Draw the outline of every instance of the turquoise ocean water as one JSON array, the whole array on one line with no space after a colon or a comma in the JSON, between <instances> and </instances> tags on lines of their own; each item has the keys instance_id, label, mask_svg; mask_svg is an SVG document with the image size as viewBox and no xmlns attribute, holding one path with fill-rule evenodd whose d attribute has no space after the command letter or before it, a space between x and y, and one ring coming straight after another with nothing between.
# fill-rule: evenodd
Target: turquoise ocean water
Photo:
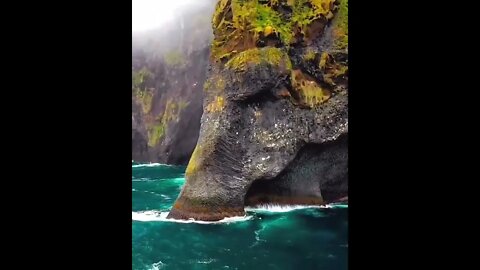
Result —
<instances>
[{"instance_id":1,"label":"turquoise ocean water","mask_svg":"<svg viewBox=\"0 0 480 270\"><path fill-rule=\"evenodd\" d=\"M344 205L334 205L327 208L314 208L265 206L254 209L248 209L245 217L232 218L214 223L209 222L199 223L191 221L167 221L166 216L178 195L185 180L184 175L185 167L156 164L142 164L132 163L132 270L151 269L261 269L297 269L346 270L348 265L348 207Z\"/></svg>"}]
</instances>

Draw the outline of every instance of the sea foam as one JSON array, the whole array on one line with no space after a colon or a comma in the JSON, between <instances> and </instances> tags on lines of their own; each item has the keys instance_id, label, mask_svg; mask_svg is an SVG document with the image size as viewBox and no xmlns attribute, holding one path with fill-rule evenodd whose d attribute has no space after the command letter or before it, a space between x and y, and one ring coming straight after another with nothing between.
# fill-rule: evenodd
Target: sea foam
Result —
<instances>
[{"instance_id":1,"label":"sea foam","mask_svg":"<svg viewBox=\"0 0 480 270\"><path fill-rule=\"evenodd\" d=\"M132 212L132 220L146 222L153 221L166 222L187 223L210 224L230 223L243 221L250 220L254 216L244 216L228 217L218 221L203 221L191 219L187 220L167 219L169 212L151 211L140 211L138 212Z\"/></svg>"},{"instance_id":2,"label":"sea foam","mask_svg":"<svg viewBox=\"0 0 480 270\"><path fill-rule=\"evenodd\" d=\"M250 212L267 212L280 213L293 211L301 209L314 208L330 208L330 206L326 205L327 206L309 205L282 205L270 204L266 204L264 205L260 205L253 207L245 207L245 211Z\"/></svg>"},{"instance_id":3,"label":"sea foam","mask_svg":"<svg viewBox=\"0 0 480 270\"><path fill-rule=\"evenodd\" d=\"M149 167L167 166L170 167L171 165L156 163L149 163L147 164L140 164L132 165L132 168Z\"/></svg>"},{"instance_id":4,"label":"sea foam","mask_svg":"<svg viewBox=\"0 0 480 270\"><path fill-rule=\"evenodd\" d=\"M163 268L166 264L165 264L161 261L154 263L150 269L151 270L159 270Z\"/></svg>"},{"instance_id":5,"label":"sea foam","mask_svg":"<svg viewBox=\"0 0 480 270\"><path fill-rule=\"evenodd\" d=\"M250 212L260 212L281 213L288 212L297 210L313 208L321 209L330 208L348 208L348 205L334 204L320 205L322 206L314 205L289 205L267 204L263 204L265 205L260 205L253 207L245 207L245 211Z\"/></svg>"}]
</instances>

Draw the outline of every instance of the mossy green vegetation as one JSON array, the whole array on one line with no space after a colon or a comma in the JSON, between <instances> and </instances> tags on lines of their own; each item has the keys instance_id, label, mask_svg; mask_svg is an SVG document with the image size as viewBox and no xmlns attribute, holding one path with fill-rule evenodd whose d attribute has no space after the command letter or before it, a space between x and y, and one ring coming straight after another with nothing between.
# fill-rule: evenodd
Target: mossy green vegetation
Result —
<instances>
[{"instance_id":1,"label":"mossy green vegetation","mask_svg":"<svg viewBox=\"0 0 480 270\"><path fill-rule=\"evenodd\" d=\"M338 10L336 15L332 22L333 34L335 39L334 43L337 49L344 49L348 47L348 0L336 0L340 1Z\"/></svg>"},{"instance_id":2,"label":"mossy green vegetation","mask_svg":"<svg viewBox=\"0 0 480 270\"><path fill-rule=\"evenodd\" d=\"M211 75L205 82L203 86L203 89L208 92L208 91L215 92L219 92L223 91L226 86L226 82L222 75L217 74L213 74L215 75Z\"/></svg>"},{"instance_id":3,"label":"mossy green vegetation","mask_svg":"<svg viewBox=\"0 0 480 270\"><path fill-rule=\"evenodd\" d=\"M211 113L212 112L221 112L223 109L225 105L225 101L223 97L224 96L217 96L213 101L208 104L205 108L206 111Z\"/></svg>"},{"instance_id":4,"label":"mossy green vegetation","mask_svg":"<svg viewBox=\"0 0 480 270\"><path fill-rule=\"evenodd\" d=\"M348 66L339 65L335 65L335 66L329 69L323 76L324 82L332 86L335 86L336 84L334 80L342 77L348 72Z\"/></svg>"},{"instance_id":5,"label":"mossy green vegetation","mask_svg":"<svg viewBox=\"0 0 480 270\"><path fill-rule=\"evenodd\" d=\"M323 103L330 98L330 92L326 89L321 88L314 80L309 77L299 70L293 70L291 76L291 80L292 86L299 94L301 98L301 102L305 105L309 106L311 108Z\"/></svg>"},{"instance_id":6,"label":"mossy green vegetation","mask_svg":"<svg viewBox=\"0 0 480 270\"><path fill-rule=\"evenodd\" d=\"M183 101L175 102L169 98L166 103L164 112L156 119L155 119L154 123L149 125L148 130L148 144L151 148L157 145L166 133L170 122L179 120L179 115L182 110L188 106L188 103Z\"/></svg>"},{"instance_id":7,"label":"mossy green vegetation","mask_svg":"<svg viewBox=\"0 0 480 270\"><path fill-rule=\"evenodd\" d=\"M273 47L267 47L265 48L255 48L251 49L241 52L231 59L225 64L225 67L239 71L245 71L248 65L252 65L264 63L277 67L282 67L288 70L291 70L292 65L290 60L288 56L282 49Z\"/></svg>"},{"instance_id":8,"label":"mossy green vegetation","mask_svg":"<svg viewBox=\"0 0 480 270\"><path fill-rule=\"evenodd\" d=\"M165 132L165 126L163 123L159 122L160 123L157 123L150 128L148 132L148 146L153 147L157 145L163 136Z\"/></svg>"},{"instance_id":9,"label":"mossy green vegetation","mask_svg":"<svg viewBox=\"0 0 480 270\"><path fill-rule=\"evenodd\" d=\"M179 105L175 102L169 99L167 101L164 113L162 117L162 121L163 123L167 123L171 121L176 121L178 120L179 110Z\"/></svg>"},{"instance_id":10,"label":"mossy green vegetation","mask_svg":"<svg viewBox=\"0 0 480 270\"><path fill-rule=\"evenodd\" d=\"M229 56L233 53L249 48L255 47L254 30L252 23L255 19L257 10L256 7L259 1L221 0L218 4L214 14L212 23L215 36L216 37L212 44L212 56L216 59L221 59Z\"/></svg>"},{"instance_id":11,"label":"mossy green vegetation","mask_svg":"<svg viewBox=\"0 0 480 270\"><path fill-rule=\"evenodd\" d=\"M132 91L137 101L142 107L142 111L146 114L150 112L152 106L153 94L153 89L147 88L146 84L148 79L153 79L154 75L145 67L137 71L132 70Z\"/></svg>"},{"instance_id":12,"label":"mossy green vegetation","mask_svg":"<svg viewBox=\"0 0 480 270\"><path fill-rule=\"evenodd\" d=\"M152 79L154 78L154 74L150 71L149 71L147 67L142 67L140 70L136 71L132 69L132 91L138 90L141 91L145 89L145 86L147 79Z\"/></svg>"},{"instance_id":13,"label":"mossy green vegetation","mask_svg":"<svg viewBox=\"0 0 480 270\"><path fill-rule=\"evenodd\" d=\"M198 142L192 154L186 169L185 174L186 176L190 176L195 173L198 169L199 165L199 158L201 154L201 151L202 147Z\"/></svg>"},{"instance_id":14,"label":"mossy green vegetation","mask_svg":"<svg viewBox=\"0 0 480 270\"><path fill-rule=\"evenodd\" d=\"M313 107L322 103L323 103L330 98L330 94L328 90L322 88L315 83L317 82L311 81L307 81L305 85L302 88L301 93L303 100L309 107Z\"/></svg>"},{"instance_id":15,"label":"mossy green vegetation","mask_svg":"<svg viewBox=\"0 0 480 270\"><path fill-rule=\"evenodd\" d=\"M323 18L327 19L331 19L333 16L332 9L333 11L335 0L290 0L286 2L291 6L293 12L292 13L291 22L293 27L297 27L303 35L307 27L314 21Z\"/></svg>"},{"instance_id":16,"label":"mossy green vegetation","mask_svg":"<svg viewBox=\"0 0 480 270\"><path fill-rule=\"evenodd\" d=\"M335 87L336 83L334 81L334 80L345 75L348 71L348 65L345 63L337 63L334 58L333 56L326 52L322 52L319 63L319 68L323 73L323 81L328 84Z\"/></svg>"},{"instance_id":17,"label":"mossy green vegetation","mask_svg":"<svg viewBox=\"0 0 480 270\"><path fill-rule=\"evenodd\" d=\"M220 60L225 58L229 58L237 53L256 47L257 42L261 39L273 35L281 42L283 46L289 48L292 43L298 42L297 37L306 36L308 27L315 21L321 21L325 23L334 17L333 12L335 8L334 4L336 0L288 0L285 4L289 6L292 11L290 15L283 9L278 7L283 4L277 0L267 0L263 1L255 0L220 0L217 5L212 21L215 36L215 40L212 43L212 56L213 60Z\"/></svg>"},{"instance_id":18,"label":"mossy green vegetation","mask_svg":"<svg viewBox=\"0 0 480 270\"><path fill-rule=\"evenodd\" d=\"M152 106L152 102L154 93L153 93L152 89L148 89L150 90L138 91L138 89L135 93L135 96L137 100L137 102L141 105L143 113L146 114L148 114L151 110Z\"/></svg>"},{"instance_id":19,"label":"mossy green vegetation","mask_svg":"<svg viewBox=\"0 0 480 270\"><path fill-rule=\"evenodd\" d=\"M313 50L309 48L310 49L307 49L303 56L303 59L306 61L312 61L314 60L316 56L316 52Z\"/></svg>"},{"instance_id":20,"label":"mossy green vegetation","mask_svg":"<svg viewBox=\"0 0 480 270\"><path fill-rule=\"evenodd\" d=\"M273 9L274 6L278 5L278 1L267 1L264 5L257 0L221 0L218 4L212 22L216 39L212 44L212 55L214 59L220 59L228 57L232 54L246 50L255 47L258 40L262 37L275 35L282 40L284 44L289 44L292 37L292 32L288 23L281 14ZM230 5L227 4L231 1Z\"/></svg>"},{"instance_id":21,"label":"mossy green vegetation","mask_svg":"<svg viewBox=\"0 0 480 270\"><path fill-rule=\"evenodd\" d=\"M167 65L173 67L178 67L182 66L186 64L186 60L185 60L183 55L180 51L176 50L168 52L164 56L164 60Z\"/></svg>"},{"instance_id":22,"label":"mossy green vegetation","mask_svg":"<svg viewBox=\"0 0 480 270\"><path fill-rule=\"evenodd\" d=\"M224 67L237 72L245 72L249 66L265 64L285 69L292 73L291 80L292 88L299 92L301 103L313 107L324 102L330 98L330 90L322 87L335 86L334 79L343 76L349 71L345 63L335 63L331 54L335 55L336 49L344 49L348 44L348 0L219 0L212 21L215 39L212 43L211 58ZM318 82L295 67L296 71L292 71L292 62L289 56L292 47L299 48L304 47L302 59L316 66L323 74L324 83L321 87ZM330 26L333 36L334 48L327 48L325 52L315 50L315 46L311 47L312 41L322 34L326 26ZM204 89L208 91L212 89L224 89L225 82L214 75L204 84ZM206 106L207 111L219 111L221 102L217 98ZM289 97L284 91L279 95ZM214 94L215 99L220 95Z\"/></svg>"},{"instance_id":23,"label":"mossy green vegetation","mask_svg":"<svg viewBox=\"0 0 480 270\"><path fill-rule=\"evenodd\" d=\"M330 56L329 55L327 52L323 52L320 57L319 65L319 69L323 71L325 69L327 61L328 61Z\"/></svg>"},{"instance_id":24,"label":"mossy green vegetation","mask_svg":"<svg viewBox=\"0 0 480 270\"><path fill-rule=\"evenodd\" d=\"M256 7L256 13L255 20L252 22L256 39L258 39L261 32L264 36L268 36L272 34L275 34L282 40L283 44L290 44L292 37L292 33L291 28L288 22L277 12L270 6L261 4L255 3ZM273 7L277 5L272 3L270 2Z\"/></svg>"}]
</instances>

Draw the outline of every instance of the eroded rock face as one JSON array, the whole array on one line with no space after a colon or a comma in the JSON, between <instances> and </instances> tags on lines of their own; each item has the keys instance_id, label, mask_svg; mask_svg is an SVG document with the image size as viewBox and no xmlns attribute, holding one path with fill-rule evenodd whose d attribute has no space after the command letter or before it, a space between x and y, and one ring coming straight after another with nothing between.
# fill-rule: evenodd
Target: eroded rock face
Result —
<instances>
[{"instance_id":1,"label":"eroded rock face","mask_svg":"<svg viewBox=\"0 0 480 270\"><path fill-rule=\"evenodd\" d=\"M312 144L306 145L298 152L296 157L278 176L274 181L256 181L252 184L245 197L245 205L252 206L263 204L321 204L325 201L330 202L342 200L348 192L348 185L347 162L348 158L347 139L347 135L343 135L336 140L322 144Z\"/></svg>"},{"instance_id":2,"label":"eroded rock face","mask_svg":"<svg viewBox=\"0 0 480 270\"><path fill-rule=\"evenodd\" d=\"M346 24L348 3L328 0L264 1L220 0L213 18L214 40L212 44L211 67L205 87L206 95L204 100L199 139L186 171L186 183L168 218L214 220L244 214L244 206L265 203L292 204L325 204L347 196L348 72L348 31Z\"/></svg>"}]
</instances>

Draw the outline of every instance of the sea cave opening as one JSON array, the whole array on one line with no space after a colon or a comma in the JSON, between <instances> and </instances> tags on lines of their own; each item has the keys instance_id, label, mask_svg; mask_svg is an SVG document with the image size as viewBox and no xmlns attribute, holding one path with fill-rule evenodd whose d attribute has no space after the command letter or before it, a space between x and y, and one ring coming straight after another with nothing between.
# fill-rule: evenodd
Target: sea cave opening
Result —
<instances>
[{"instance_id":1,"label":"sea cave opening","mask_svg":"<svg viewBox=\"0 0 480 270\"><path fill-rule=\"evenodd\" d=\"M348 149L347 145L348 137L345 135L332 142L321 144L308 144L301 148L295 157L285 168L282 172L272 179L258 179L252 182L246 193L244 200L244 206L252 207L260 205L322 205L336 201L348 195Z\"/></svg>"}]
</instances>

